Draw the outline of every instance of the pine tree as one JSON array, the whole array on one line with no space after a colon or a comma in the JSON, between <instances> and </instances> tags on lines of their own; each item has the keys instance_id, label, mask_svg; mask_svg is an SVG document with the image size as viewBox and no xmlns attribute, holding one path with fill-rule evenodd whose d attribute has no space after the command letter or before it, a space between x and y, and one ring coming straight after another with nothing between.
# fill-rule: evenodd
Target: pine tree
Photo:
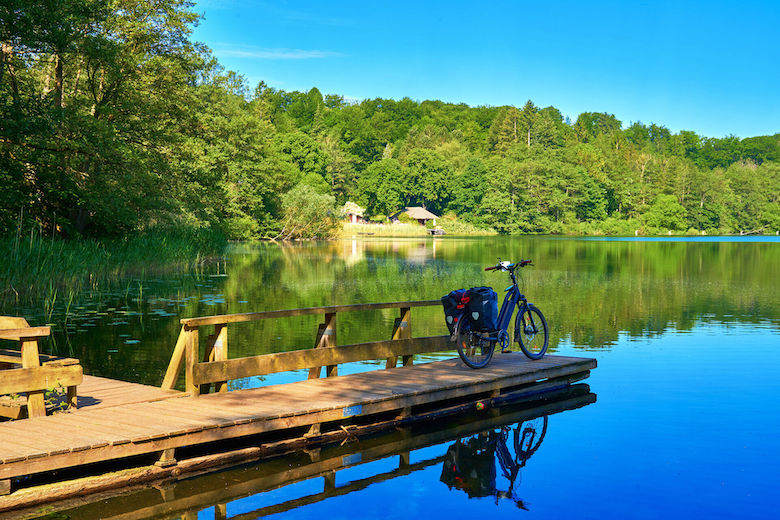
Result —
<instances>
[{"instance_id":1,"label":"pine tree","mask_svg":"<svg viewBox=\"0 0 780 520\"><path fill-rule=\"evenodd\" d=\"M519 126L524 134L525 134L527 147L530 147L531 143L531 134L538 118L538 109L531 100L528 100L521 111L519 113Z\"/></svg>"},{"instance_id":2,"label":"pine tree","mask_svg":"<svg viewBox=\"0 0 780 520\"><path fill-rule=\"evenodd\" d=\"M498 133L495 149L504 156L512 146L518 142L518 130L520 118L520 113L516 107L510 107L505 116Z\"/></svg>"}]
</instances>

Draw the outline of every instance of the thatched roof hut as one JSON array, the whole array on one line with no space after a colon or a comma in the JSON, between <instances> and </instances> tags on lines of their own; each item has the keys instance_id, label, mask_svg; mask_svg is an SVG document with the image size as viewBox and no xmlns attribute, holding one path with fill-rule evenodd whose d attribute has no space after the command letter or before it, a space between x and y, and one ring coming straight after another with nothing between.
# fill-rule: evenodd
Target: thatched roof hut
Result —
<instances>
[{"instance_id":1,"label":"thatched roof hut","mask_svg":"<svg viewBox=\"0 0 780 520\"><path fill-rule=\"evenodd\" d=\"M436 225L436 219L439 217L426 209L422 207L407 207L390 217L391 221L397 221L399 216L402 214L406 214L411 218L418 221L419 224L426 225L429 220L432 220L434 225Z\"/></svg>"}]
</instances>

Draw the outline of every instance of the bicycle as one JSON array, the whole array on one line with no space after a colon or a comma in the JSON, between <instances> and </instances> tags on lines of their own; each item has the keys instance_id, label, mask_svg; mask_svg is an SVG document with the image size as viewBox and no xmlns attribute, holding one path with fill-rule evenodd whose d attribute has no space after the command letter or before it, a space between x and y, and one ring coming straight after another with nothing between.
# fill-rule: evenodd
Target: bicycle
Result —
<instances>
[{"instance_id":1,"label":"bicycle","mask_svg":"<svg viewBox=\"0 0 780 520\"><path fill-rule=\"evenodd\" d=\"M479 332L471 330L469 318L465 312L459 317L454 334L458 352L465 365L475 369L487 366L492 357L496 344L501 346L502 353L506 353L510 343L508 329L509 324L516 307L519 309L515 319L514 338L525 355L532 360L542 359L547 349L549 340L548 325L541 311L529 301L519 290L515 274L515 268L533 265L531 260L522 260L515 264L500 260L496 266L485 268L485 271L499 270L509 272L512 285L505 289L506 294L497 320L499 329L495 331Z\"/></svg>"},{"instance_id":2,"label":"bicycle","mask_svg":"<svg viewBox=\"0 0 780 520\"><path fill-rule=\"evenodd\" d=\"M470 498L494 497L497 505L500 499L512 499L520 509L528 509L515 490L519 483L520 471L542 443L547 432L548 416L542 416L535 419L516 424L515 427L504 426L497 430L489 430L465 439L459 439L448 448L443 465L440 480L450 488L457 488L467 493ZM495 462L497 462L503 476L508 482L508 488L504 490L498 488ZM513 433L512 450L509 444L509 432Z\"/></svg>"}]
</instances>

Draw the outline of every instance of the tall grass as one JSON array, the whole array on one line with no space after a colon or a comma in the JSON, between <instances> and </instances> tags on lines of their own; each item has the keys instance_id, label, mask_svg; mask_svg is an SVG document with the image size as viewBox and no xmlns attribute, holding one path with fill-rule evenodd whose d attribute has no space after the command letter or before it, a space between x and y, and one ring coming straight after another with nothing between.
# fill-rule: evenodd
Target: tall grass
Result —
<instances>
[{"instance_id":1,"label":"tall grass","mask_svg":"<svg viewBox=\"0 0 780 520\"><path fill-rule=\"evenodd\" d=\"M141 273L157 272L201 265L208 258L218 255L226 244L225 237L215 231L203 230L151 231L121 239L103 240L80 239L68 240L44 236L35 230L23 234L17 231L14 236L0 239L0 300L0 307L40 300L46 302L47 307L53 307L58 298L72 303L77 294L85 290L94 290L115 284L119 279Z\"/></svg>"},{"instance_id":2,"label":"tall grass","mask_svg":"<svg viewBox=\"0 0 780 520\"><path fill-rule=\"evenodd\" d=\"M387 224L373 224L369 223L363 224L358 224L344 223L342 235L343 238L349 238L355 236L363 236L367 235L393 237L427 236L428 232L425 227L417 224L405 224L401 223Z\"/></svg>"}]
</instances>

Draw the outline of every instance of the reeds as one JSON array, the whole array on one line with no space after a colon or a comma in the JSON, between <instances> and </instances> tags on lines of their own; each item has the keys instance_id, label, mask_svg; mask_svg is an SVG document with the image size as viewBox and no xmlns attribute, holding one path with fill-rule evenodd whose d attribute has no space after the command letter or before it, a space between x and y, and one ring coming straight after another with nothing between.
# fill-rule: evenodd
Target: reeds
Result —
<instances>
[{"instance_id":1,"label":"reeds","mask_svg":"<svg viewBox=\"0 0 780 520\"><path fill-rule=\"evenodd\" d=\"M391 223L385 224L373 224L369 223L363 224L358 224L344 223L343 227L342 238L349 238L353 236L369 236L400 237L423 236L429 235L427 229L423 226L416 224Z\"/></svg>"},{"instance_id":2,"label":"reeds","mask_svg":"<svg viewBox=\"0 0 780 520\"><path fill-rule=\"evenodd\" d=\"M17 230L13 237L0 238L0 260L0 307L43 300L45 313L50 314L58 298L70 305L79 293L86 290L93 291L115 285L120 279L146 273L201 266L208 258L219 255L226 243L222 235L208 230L149 232L121 239L103 240L82 239L68 240L44 236L35 229L23 234Z\"/></svg>"}]
</instances>

